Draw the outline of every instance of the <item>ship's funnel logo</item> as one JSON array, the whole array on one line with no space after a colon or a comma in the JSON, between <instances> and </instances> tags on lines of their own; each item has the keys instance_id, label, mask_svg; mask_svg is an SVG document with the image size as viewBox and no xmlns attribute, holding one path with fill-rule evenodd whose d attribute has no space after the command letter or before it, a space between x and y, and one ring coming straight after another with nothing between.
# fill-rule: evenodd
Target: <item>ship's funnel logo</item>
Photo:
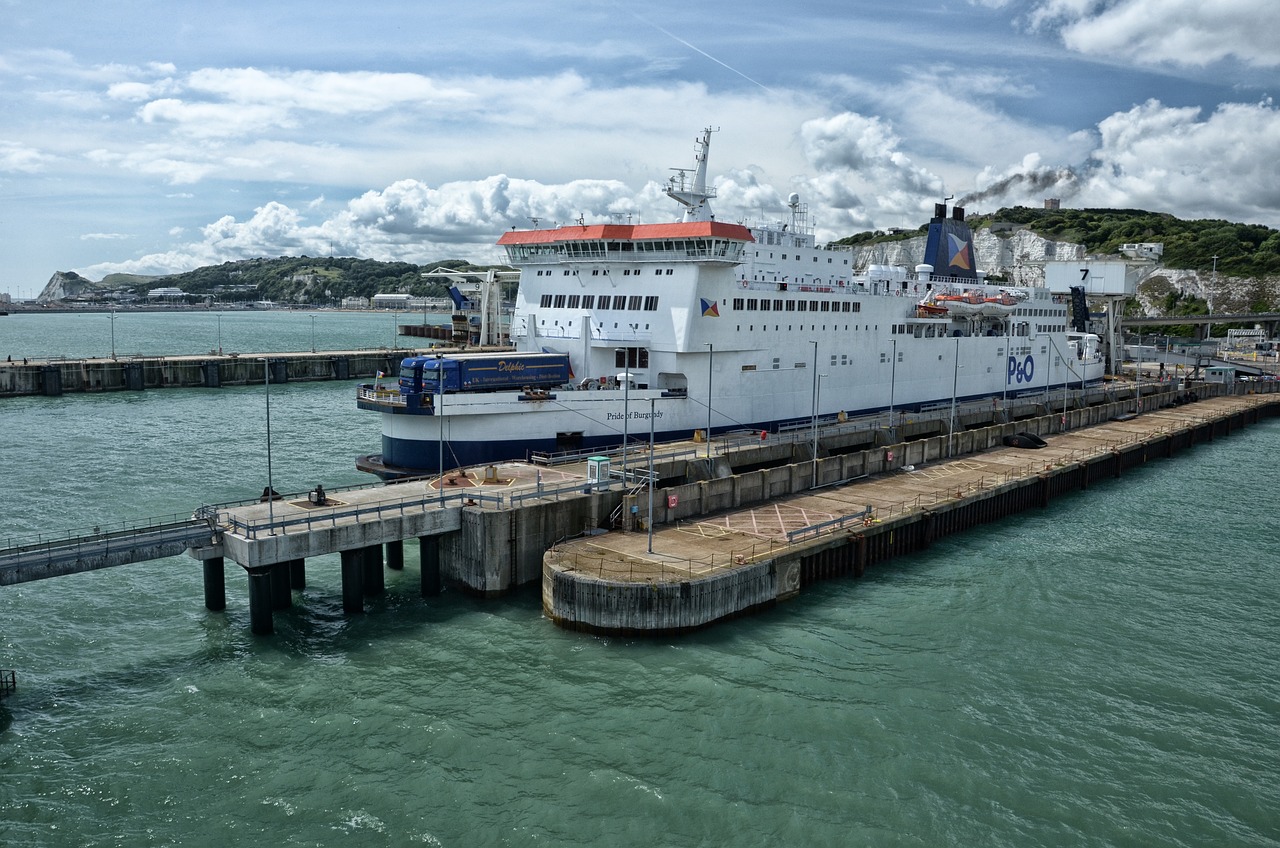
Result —
<instances>
[{"instance_id":1,"label":"ship's funnel logo","mask_svg":"<svg viewBox=\"0 0 1280 848\"><path fill-rule=\"evenodd\" d=\"M948 263L949 267L956 267L972 271L971 246L967 240L954 234L948 234L949 254Z\"/></svg>"},{"instance_id":2,"label":"ship's funnel logo","mask_svg":"<svg viewBox=\"0 0 1280 848\"><path fill-rule=\"evenodd\" d=\"M707 317L719 317L718 306L716 301L709 301L704 298L701 301L702 316Z\"/></svg>"}]
</instances>

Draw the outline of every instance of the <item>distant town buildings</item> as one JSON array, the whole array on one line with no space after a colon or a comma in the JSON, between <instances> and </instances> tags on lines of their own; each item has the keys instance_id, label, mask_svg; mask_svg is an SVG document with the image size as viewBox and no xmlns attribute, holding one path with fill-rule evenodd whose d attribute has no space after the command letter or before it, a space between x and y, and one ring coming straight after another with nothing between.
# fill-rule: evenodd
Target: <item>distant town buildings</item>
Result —
<instances>
[{"instance_id":1,"label":"distant town buildings","mask_svg":"<svg viewBox=\"0 0 1280 848\"><path fill-rule=\"evenodd\" d=\"M390 309L404 311L417 310L445 311L452 309L453 303L449 298L416 297L408 294L400 293L378 293L362 307L350 307L357 308Z\"/></svg>"}]
</instances>

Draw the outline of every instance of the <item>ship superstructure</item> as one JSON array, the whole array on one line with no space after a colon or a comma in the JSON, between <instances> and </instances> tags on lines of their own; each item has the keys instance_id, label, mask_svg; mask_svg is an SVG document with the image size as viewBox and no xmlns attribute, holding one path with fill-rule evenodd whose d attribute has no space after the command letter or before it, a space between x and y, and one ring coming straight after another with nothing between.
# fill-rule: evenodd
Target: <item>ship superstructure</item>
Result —
<instances>
[{"instance_id":1,"label":"ship superstructure","mask_svg":"<svg viewBox=\"0 0 1280 848\"><path fill-rule=\"evenodd\" d=\"M628 439L648 441L651 415L657 438L689 438L695 430L776 429L822 416L915 408L939 402L1084 385L1102 378L1097 336L1070 331L1067 302L1044 289L987 284L974 262L972 239L961 209L937 205L929 230L927 262L913 269L875 266L859 272L848 249L817 246L799 198L792 194L786 221L753 226L717 220L708 203L715 195L705 180L712 131L698 138L694 172L678 171L667 192L682 208L681 220L663 224L583 224L504 232L498 243L522 275L510 332L518 353L564 355L571 378L562 385L454 391L420 379L417 394L362 393L359 406L383 413L382 465L388 474L435 471L443 433L446 468L527 457L531 451L559 452L613 447Z\"/></svg>"}]
</instances>

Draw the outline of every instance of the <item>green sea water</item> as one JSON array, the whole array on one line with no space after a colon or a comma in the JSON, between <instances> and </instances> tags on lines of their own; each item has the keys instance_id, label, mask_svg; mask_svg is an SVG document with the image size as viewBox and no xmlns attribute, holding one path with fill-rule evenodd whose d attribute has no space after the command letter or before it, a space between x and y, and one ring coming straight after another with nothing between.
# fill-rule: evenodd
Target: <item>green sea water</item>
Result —
<instances>
[{"instance_id":1,"label":"green sea water","mask_svg":"<svg viewBox=\"0 0 1280 848\"><path fill-rule=\"evenodd\" d=\"M1280 846L1280 588L1274 560L1280 421L1268 421L1029 512L935 544L927 553L885 563L858 580L829 581L770 611L675 639L605 639L559 630L541 616L537 591L484 601L456 592L420 599L415 544L406 544L408 565L360 617L344 616L337 558L308 560L307 585L267 638L250 635L246 577L228 562L227 612L205 611L199 563L181 557L0 589L0 667L17 669L19 692L0 704L0 846L334 845L387 846ZM0 400L0 538L191 510L200 503L252 496L265 484L265 406L262 388L224 388ZM354 408L354 382L272 386L273 473L280 491L363 482L352 458L378 448L379 418Z\"/></svg>"}]
</instances>

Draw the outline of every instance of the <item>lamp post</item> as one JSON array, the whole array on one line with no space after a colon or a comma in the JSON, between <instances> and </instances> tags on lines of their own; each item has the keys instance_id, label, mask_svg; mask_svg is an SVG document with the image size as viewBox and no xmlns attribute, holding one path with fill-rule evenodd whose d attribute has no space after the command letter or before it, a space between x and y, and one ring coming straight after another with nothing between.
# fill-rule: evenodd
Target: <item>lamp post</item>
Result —
<instances>
[{"instance_id":1,"label":"lamp post","mask_svg":"<svg viewBox=\"0 0 1280 848\"><path fill-rule=\"evenodd\" d=\"M615 354L622 353L624 386L624 410L622 456L622 473L625 485L628 479L627 474L627 453L629 414L629 386L630 380L628 351L624 348L615 349Z\"/></svg>"},{"instance_id":2,"label":"lamp post","mask_svg":"<svg viewBox=\"0 0 1280 848\"><path fill-rule=\"evenodd\" d=\"M220 330L222 312L216 313L217 325L217 350L219 355L222 355L221 332L221 328Z\"/></svg>"},{"instance_id":3,"label":"lamp post","mask_svg":"<svg viewBox=\"0 0 1280 848\"><path fill-rule=\"evenodd\" d=\"M393 314L392 331L391 335L393 344L392 345L393 350L398 347L397 331L398 317L398 310L393 309L392 314Z\"/></svg>"},{"instance_id":4,"label":"lamp post","mask_svg":"<svg viewBox=\"0 0 1280 848\"><path fill-rule=\"evenodd\" d=\"M896 339L891 339L892 348L890 396L889 405L889 433L891 442L896 441L894 437L894 407L895 393L896 371Z\"/></svg>"},{"instance_id":5,"label":"lamp post","mask_svg":"<svg viewBox=\"0 0 1280 848\"><path fill-rule=\"evenodd\" d=\"M656 482L654 474L655 426L655 406L656 398L650 396L650 419L649 462L649 470L648 474L649 482L647 531L648 535L647 544L647 553L653 553L653 515L654 491Z\"/></svg>"},{"instance_id":6,"label":"lamp post","mask_svg":"<svg viewBox=\"0 0 1280 848\"><path fill-rule=\"evenodd\" d=\"M1216 264L1219 257L1215 254L1212 258L1213 264L1211 283L1210 289L1216 288ZM1211 318L1212 314L1212 306L1211 299L1212 291L1206 292L1206 300L1209 317ZM1206 325L1206 332L1205 337L1206 341L1211 340L1212 331L1211 330L1212 325L1210 320Z\"/></svg>"},{"instance_id":7,"label":"lamp post","mask_svg":"<svg viewBox=\"0 0 1280 848\"><path fill-rule=\"evenodd\" d=\"M1136 408L1135 413L1140 414L1142 410L1141 387L1141 381L1143 365L1141 346L1141 335L1139 334L1138 340L1139 340L1135 374L1136 385L1135 389L1136 395Z\"/></svg>"},{"instance_id":8,"label":"lamp post","mask_svg":"<svg viewBox=\"0 0 1280 848\"><path fill-rule=\"evenodd\" d=\"M956 403L958 383L958 367L960 344L960 337L956 337L956 346L954 367L953 374L953 388L948 435L948 458L952 457L954 438L954 426L956 411Z\"/></svg>"},{"instance_id":9,"label":"lamp post","mask_svg":"<svg viewBox=\"0 0 1280 848\"><path fill-rule=\"evenodd\" d=\"M311 351L314 355L316 351L315 336L315 323L316 315L310 315L311 323Z\"/></svg>"},{"instance_id":10,"label":"lamp post","mask_svg":"<svg viewBox=\"0 0 1280 848\"><path fill-rule=\"evenodd\" d=\"M817 340L810 340L813 347L813 380L811 400L812 404L812 417L811 421L812 437L813 483L816 487L817 479L817 442L818 396L818 377L817 366L818 344Z\"/></svg>"},{"instance_id":11,"label":"lamp post","mask_svg":"<svg viewBox=\"0 0 1280 848\"><path fill-rule=\"evenodd\" d=\"M815 424L812 463L812 477L813 479L812 488L816 488L818 484L818 461L816 419L815 414ZM820 402L821 380L826 375L820 374L816 374L815 405L815 409L820 408Z\"/></svg>"},{"instance_id":12,"label":"lamp post","mask_svg":"<svg viewBox=\"0 0 1280 848\"><path fill-rule=\"evenodd\" d=\"M116 360L115 344L114 323L116 319L116 312L114 308L110 312L111 340L111 356L112 360Z\"/></svg>"},{"instance_id":13,"label":"lamp post","mask_svg":"<svg viewBox=\"0 0 1280 848\"><path fill-rule=\"evenodd\" d=\"M439 431L438 444L439 501L442 508L444 504L444 452L443 448L444 442L444 426L443 411L445 388L442 361L442 354L438 353L435 355L437 367L438 400L435 412L438 418Z\"/></svg>"},{"instance_id":14,"label":"lamp post","mask_svg":"<svg viewBox=\"0 0 1280 848\"><path fill-rule=\"evenodd\" d=\"M1007 365L1004 368L1006 375L1002 382L1001 417L1008 420L1004 411L1007 406L1007 391L1009 379ZM1012 321L1006 321L1006 350L1009 357L1013 356L1013 338L1014 326Z\"/></svg>"},{"instance_id":15,"label":"lamp post","mask_svg":"<svg viewBox=\"0 0 1280 848\"><path fill-rule=\"evenodd\" d=\"M709 357L708 364L708 399L707 403L708 415L708 422L706 434L707 446L707 457L709 463L711 459L711 437L712 415L712 399L713 401L712 386L714 347L712 343L704 343L708 348Z\"/></svg>"},{"instance_id":16,"label":"lamp post","mask_svg":"<svg viewBox=\"0 0 1280 848\"><path fill-rule=\"evenodd\" d=\"M264 364L264 388L266 400L266 427L268 483L267 496L270 531L274 535L274 511L273 504L275 496L272 473L272 457L270 419L270 358L259 358Z\"/></svg>"}]
</instances>

